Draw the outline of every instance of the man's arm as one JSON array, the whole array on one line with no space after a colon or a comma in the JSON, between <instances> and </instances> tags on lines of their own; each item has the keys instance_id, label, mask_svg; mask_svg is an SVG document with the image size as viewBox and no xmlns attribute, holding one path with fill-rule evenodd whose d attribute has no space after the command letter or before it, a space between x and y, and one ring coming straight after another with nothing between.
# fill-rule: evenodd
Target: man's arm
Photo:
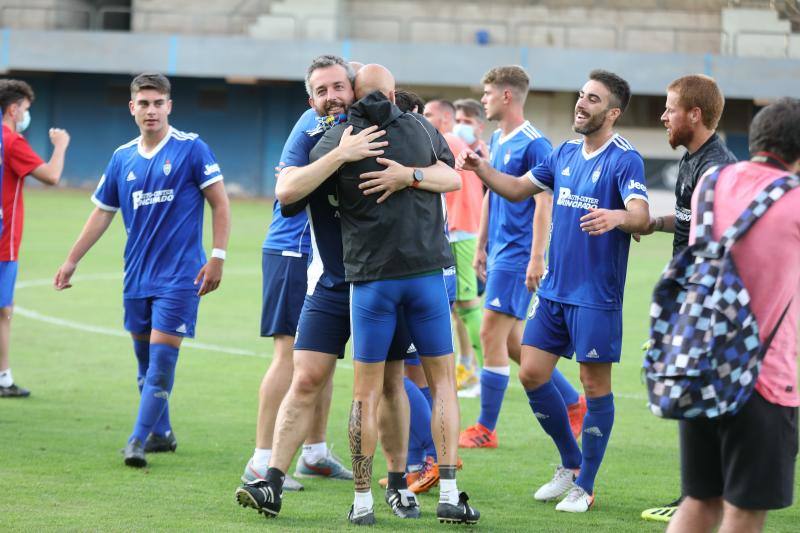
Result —
<instances>
[{"instance_id":1,"label":"man's arm","mask_svg":"<svg viewBox=\"0 0 800 533\"><path fill-rule=\"evenodd\" d=\"M280 173L275 192L276 197L281 204L292 204L307 196L312 192L344 164L383 154L382 147L386 146L388 142L374 140L386 134L384 130L378 131L378 126L371 126L355 135L351 135L352 126L348 126L343 132L338 145L323 156L308 165L301 167L286 167Z\"/></svg>"},{"instance_id":2,"label":"man's arm","mask_svg":"<svg viewBox=\"0 0 800 533\"><path fill-rule=\"evenodd\" d=\"M41 164L32 171L31 175L38 180L48 185L55 185L59 182L63 169L66 149L70 141L70 137L67 131L59 128L51 128L49 131L49 136L54 148L50 160L46 163Z\"/></svg>"},{"instance_id":3,"label":"man's arm","mask_svg":"<svg viewBox=\"0 0 800 533\"><path fill-rule=\"evenodd\" d=\"M107 210L96 207L89 216L86 223L77 240L71 249L65 261L58 270L54 279L54 286L56 290L62 290L72 287L70 280L76 269L78 263L89 250L99 239L107 229L111 223L116 212Z\"/></svg>"},{"instance_id":4,"label":"man's arm","mask_svg":"<svg viewBox=\"0 0 800 533\"><path fill-rule=\"evenodd\" d=\"M649 235L655 232L675 233L675 214L667 215L655 217L650 217L648 225L646 230L640 233L640 235Z\"/></svg>"},{"instance_id":5,"label":"man's arm","mask_svg":"<svg viewBox=\"0 0 800 533\"><path fill-rule=\"evenodd\" d=\"M540 284L546 270L545 253L549 237L550 228L552 219L552 195L546 192L534 197L536 204L533 220L533 239L529 264L526 271L526 287L531 291L537 290Z\"/></svg>"},{"instance_id":6,"label":"man's arm","mask_svg":"<svg viewBox=\"0 0 800 533\"><path fill-rule=\"evenodd\" d=\"M521 201L543 191L528 179L521 179L498 171L491 166L488 161L481 158L469 148L459 154L456 161L456 169L470 170L474 171L485 184L496 193L513 202Z\"/></svg>"},{"instance_id":7,"label":"man's arm","mask_svg":"<svg viewBox=\"0 0 800 533\"><path fill-rule=\"evenodd\" d=\"M218 250L224 253L227 249L230 230L230 212L229 201L225 190L223 181L219 181L201 190L211 209L212 215L212 245L214 250ZM197 296L202 296L217 289L221 281L224 257L214 257L212 250L212 255L201 269L195 280L195 285L202 282Z\"/></svg>"},{"instance_id":8,"label":"man's arm","mask_svg":"<svg viewBox=\"0 0 800 533\"><path fill-rule=\"evenodd\" d=\"M387 167L383 170L364 173L359 176L364 182L359 185L366 195L381 193L376 203L381 203L394 192L413 186L415 181L413 177L415 167L408 167L391 160L377 157L376 162ZM420 190L437 193L444 193L459 190L461 186L461 178L458 172L442 161L438 161L433 165L419 169L423 172L424 178L417 187Z\"/></svg>"},{"instance_id":9,"label":"man's arm","mask_svg":"<svg viewBox=\"0 0 800 533\"><path fill-rule=\"evenodd\" d=\"M592 236L598 236L617 228L628 233L641 233L647 229L650 219L648 202L637 197L628 201L625 208L614 210L594 208L580 219L580 226L582 230Z\"/></svg>"},{"instance_id":10,"label":"man's arm","mask_svg":"<svg viewBox=\"0 0 800 533\"><path fill-rule=\"evenodd\" d=\"M478 277L484 282L486 281L487 271L487 255L488 233L489 209L489 192L486 192L483 199L475 254L473 261L473 267Z\"/></svg>"}]
</instances>

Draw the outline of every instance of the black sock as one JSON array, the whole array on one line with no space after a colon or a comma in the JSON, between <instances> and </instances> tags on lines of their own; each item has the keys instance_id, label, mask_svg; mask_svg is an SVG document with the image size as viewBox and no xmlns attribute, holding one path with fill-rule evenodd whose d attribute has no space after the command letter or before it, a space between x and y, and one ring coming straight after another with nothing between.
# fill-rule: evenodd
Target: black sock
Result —
<instances>
[{"instance_id":1,"label":"black sock","mask_svg":"<svg viewBox=\"0 0 800 533\"><path fill-rule=\"evenodd\" d=\"M403 472L388 472L388 489L400 490L407 489L407 483Z\"/></svg>"},{"instance_id":2,"label":"black sock","mask_svg":"<svg viewBox=\"0 0 800 533\"><path fill-rule=\"evenodd\" d=\"M439 469L440 479L456 479L456 474L457 466L445 466L439 465Z\"/></svg>"},{"instance_id":3,"label":"black sock","mask_svg":"<svg viewBox=\"0 0 800 533\"><path fill-rule=\"evenodd\" d=\"M266 473L266 481L271 485L275 485L278 489L282 489L283 483L284 483L285 475L282 471L273 467L269 467Z\"/></svg>"}]
</instances>

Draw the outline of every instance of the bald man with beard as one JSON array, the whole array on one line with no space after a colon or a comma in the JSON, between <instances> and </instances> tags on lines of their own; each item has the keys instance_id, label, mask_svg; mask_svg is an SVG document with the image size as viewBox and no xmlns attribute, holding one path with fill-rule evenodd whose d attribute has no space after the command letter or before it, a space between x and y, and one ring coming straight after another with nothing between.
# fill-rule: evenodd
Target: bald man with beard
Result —
<instances>
[{"instance_id":1,"label":"bald man with beard","mask_svg":"<svg viewBox=\"0 0 800 533\"><path fill-rule=\"evenodd\" d=\"M454 159L444 138L425 119L401 111L394 103L395 82L391 72L379 65L366 65L357 73L355 88L357 101L350 109L348 121L329 130L311 152L311 161L319 159L339 145L342 135L360 132L375 125L386 132L384 139L389 142L382 155L344 164L334 172L341 219L345 278L351 285L351 319L353 331L354 387L349 423L350 442L355 484L355 499L349 514L350 523L361 525L374 524L373 502L370 490L373 458L377 442L378 413L385 363L393 332L399 316L404 317L421 358L433 396L432 431L437 450L441 480L437 517L441 523L476 523L481 515L467 504L467 494L458 491L455 478L460 420L455 385L453 351L448 300L442 269L454 264L445 232L445 217L441 193L460 185L460 177L453 169ZM403 472L389 472L390 483L402 478Z\"/></svg>"}]
</instances>

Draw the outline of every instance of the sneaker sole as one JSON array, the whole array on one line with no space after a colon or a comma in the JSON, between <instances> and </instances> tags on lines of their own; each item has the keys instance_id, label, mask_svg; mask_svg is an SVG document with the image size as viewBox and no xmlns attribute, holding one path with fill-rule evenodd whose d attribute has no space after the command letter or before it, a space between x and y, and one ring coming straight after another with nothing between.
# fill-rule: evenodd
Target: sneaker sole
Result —
<instances>
[{"instance_id":1,"label":"sneaker sole","mask_svg":"<svg viewBox=\"0 0 800 533\"><path fill-rule=\"evenodd\" d=\"M479 520L475 519L460 519L448 518L436 517L440 523L451 524L461 524L472 525L477 524Z\"/></svg>"},{"instance_id":2,"label":"sneaker sole","mask_svg":"<svg viewBox=\"0 0 800 533\"><path fill-rule=\"evenodd\" d=\"M263 514L267 518L276 518L278 513L269 509L260 508L257 503L247 491L239 489L237 489L235 496L238 504L243 507L255 509L259 514Z\"/></svg>"},{"instance_id":3,"label":"sneaker sole","mask_svg":"<svg viewBox=\"0 0 800 533\"><path fill-rule=\"evenodd\" d=\"M147 466L147 462L146 459L135 457L124 458L124 465L135 468L142 468Z\"/></svg>"},{"instance_id":4,"label":"sneaker sole","mask_svg":"<svg viewBox=\"0 0 800 533\"><path fill-rule=\"evenodd\" d=\"M351 481L354 479L351 477L340 477L329 475L315 474L311 473L307 474L296 471L293 473L293 477L297 478L306 479L329 479L340 480Z\"/></svg>"}]
</instances>

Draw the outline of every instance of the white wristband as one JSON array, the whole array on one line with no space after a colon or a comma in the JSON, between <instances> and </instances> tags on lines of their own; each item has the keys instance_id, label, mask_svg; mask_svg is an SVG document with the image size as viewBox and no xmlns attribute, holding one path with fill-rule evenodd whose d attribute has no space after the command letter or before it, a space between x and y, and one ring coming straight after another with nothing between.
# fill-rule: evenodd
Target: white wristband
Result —
<instances>
[{"instance_id":1,"label":"white wristband","mask_svg":"<svg viewBox=\"0 0 800 533\"><path fill-rule=\"evenodd\" d=\"M226 251L221 249L215 248L213 248L211 253L211 257L213 258L217 258L223 260L227 259L226 258Z\"/></svg>"}]
</instances>

